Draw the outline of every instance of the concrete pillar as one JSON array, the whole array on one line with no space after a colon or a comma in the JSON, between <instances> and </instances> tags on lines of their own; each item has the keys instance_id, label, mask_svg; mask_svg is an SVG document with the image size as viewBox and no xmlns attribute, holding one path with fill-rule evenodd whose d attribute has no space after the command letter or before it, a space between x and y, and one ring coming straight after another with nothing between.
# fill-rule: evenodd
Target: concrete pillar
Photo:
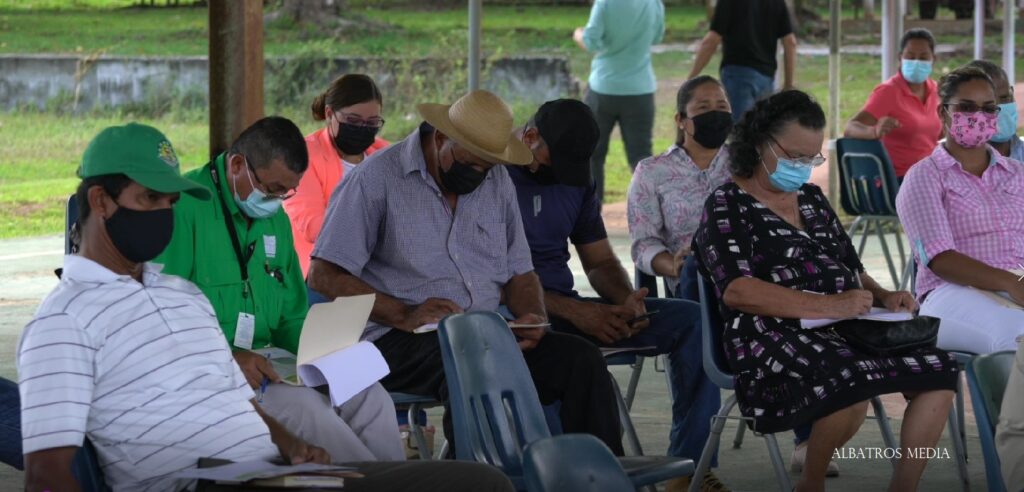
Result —
<instances>
[{"instance_id":1,"label":"concrete pillar","mask_svg":"<svg viewBox=\"0 0 1024 492\"><path fill-rule=\"evenodd\" d=\"M830 139L840 138L843 123L840 119L840 80L841 10L841 0L829 0L830 14L829 43L829 116L831 121L829 135ZM834 159L829 159L829 183L828 196L830 203L837 206L839 201L838 164Z\"/></svg>"},{"instance_id":2,"label":"concrete pillar","mask_svg":"<svg viewBox=\"0 0 1024 492\"><path fill-rule=\"evenodd\" d=\"M975 59L983 59L984 55L985 11L985 0L975 0L975 5L973 21L974 27L974 42L973 55Z\"/></svg>"},{"instance_id":3,"label":"concrete pillar","mask_svg":"<svg viewBox=\"0 0 1024 492\"><path fill-rule=\"evenodd\" d=\"M900 0L883 0L882 23L882 37L881 78L883 82L894 75L899 58L898 53L898 41L901 37L903 33L903 19Z\"/></svg>"},{"instance_id":4,"label":"concrete pillar","mask_svg":"<svg viewBox=\"0 0 1024 492\"><path fill-rule=\"evenodd\" d=\"M264 116L264 99L263 6L261 1L209 0L209 72L210 156L215 156L228 149L232 142L245 128Z\"/></svg>"},{"instance_id":5,"label":"concrete pillar","mask_svg":"<svg viewBox=\"0 0 1024 492\"><path fill-rule=\"evenodd\" d=\"M1004 0L1004 6L1003 33L1003 67L1007 74L1011 88L1015 82L1015 13L1016 7L1012 0Z\"/></svg>"},{"instance_id":6,"label":"concrete pillar","mask_svg":"<svg viewBox=\"0 0 1024 492\"><path fill-rule=\"evenodd\" d=\"M469 54L468 65L468 86L470 92L480 88L481 61L481 46L480 42L481 34L482 12L482 0L469 0L469 30L468 34L469 44L468 50Z\"/></svg>"}]
</instances>

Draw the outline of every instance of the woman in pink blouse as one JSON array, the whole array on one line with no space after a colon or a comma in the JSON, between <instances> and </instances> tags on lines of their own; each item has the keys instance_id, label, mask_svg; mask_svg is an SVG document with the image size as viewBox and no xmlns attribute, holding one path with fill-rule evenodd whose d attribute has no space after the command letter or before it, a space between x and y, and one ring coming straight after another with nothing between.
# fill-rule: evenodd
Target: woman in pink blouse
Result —
<instances>
[{"instance_id":1,"label":"woman in pink blouse","mask_svg":"<svg viewBox=\"0 0 1024 492\"><path fill-rule=\"evenodd\" d=\"M334 80L328 89L314 100L311 107L314 119L325 122L325 127L305 137L309 156L309 165L301 180L294 197L284 202L284 208L291 221L295 247L304 276L308 269L313 246L319 234L328 202L332 193L345 174L351 171L369 155L387 146L388 142L377 136L385 120L381 118L382 104L382 95L372 79L363 74L347 74Z\"/></svg>"},{"instance_id":2,"label":"woman in pink blouse","mask_svg":"<svg viewBox=\"0 0 1024 492\"><path fill-rule=\"evenodd\" d=\"M918 263L917 288L922 314L941 318L938 344L942 349L978 353L1017 349L1016 338L1024 333L1024 283L1014 271L1024 268L1024 167L998 153L987 143L996 132L999 109L992 80L978 68L967 67L955 70L943 78L939 88L940 112L947 138L933 153L910 169L897 197L897 211L911 242L911 248Z\"/></svg>"},{"instance_id":3,"label":"woman in pink blouse","mask_svg":"<svg viewBox=\"0 0 1024 492\"><path fill-rule=\"evenodd\" d=\"M699 224L705 200L712 191L730 179L728 151L724 143L732 127L731 107L723 87L719 81L709 76L700 76L685 82L677 92L677 141L665 153L640 161L629 187L627 207L629 228L632 241L631 254L636 267L647 274L670 278L669 285L677 286L681 277L682 285L676 288L676 297L697 301L694 262L685 260L690 256L690 241Z\"/></svg>"}]
</instances>

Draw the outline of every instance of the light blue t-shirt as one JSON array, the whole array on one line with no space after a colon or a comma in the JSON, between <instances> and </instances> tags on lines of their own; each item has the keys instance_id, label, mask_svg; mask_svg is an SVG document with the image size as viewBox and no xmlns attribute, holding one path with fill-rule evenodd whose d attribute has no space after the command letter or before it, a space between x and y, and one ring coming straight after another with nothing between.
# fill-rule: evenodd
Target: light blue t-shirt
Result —
<instances>
[{"instance_id":1,"label":"light blue t-shirt","mask_svg":"<svg viewBox=\"0 0 1024 492\"><path fill-rule=\"evenodd\" d=\"M664 33L664 6L660 0L595 0L588 22L584 30L583 40L587 50L594 53L589 80L589 88L596 93L608 95L638 95L654 93L656 89L655 77L651 61L650 46L661 41Z\"/></svg>"}]
</instances>

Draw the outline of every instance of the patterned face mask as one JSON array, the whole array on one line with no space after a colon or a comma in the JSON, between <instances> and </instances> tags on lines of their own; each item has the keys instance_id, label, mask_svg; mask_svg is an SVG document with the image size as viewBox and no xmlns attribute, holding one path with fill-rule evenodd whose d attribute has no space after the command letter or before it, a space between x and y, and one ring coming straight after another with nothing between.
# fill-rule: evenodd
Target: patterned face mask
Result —
<instances>
[{"instance_id":1,"label":"patterned face mask","mask_svg":"<svg viewBox=\"0 0 1024 492\"><path fill-rule=\"evenodd\" d=\"M947 131L950 137L960 145L966 148L976 148L989 142L998 130L998 116L981 111L974 112L951 112L951 124Z\"/></svg>"}]
</instances>

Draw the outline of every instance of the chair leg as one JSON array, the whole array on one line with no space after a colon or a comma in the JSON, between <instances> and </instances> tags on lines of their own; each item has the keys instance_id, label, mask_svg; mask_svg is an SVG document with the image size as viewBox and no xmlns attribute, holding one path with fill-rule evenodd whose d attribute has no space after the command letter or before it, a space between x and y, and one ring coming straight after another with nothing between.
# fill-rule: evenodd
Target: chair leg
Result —
<instances>
[{"instance_id":1,"label":"chair leg","mask_svg":"<svg viewBox=\"0 0 1024 492\"><path fill-rule=\"evenodd\" d=\"M408 421L411 434L413 435L421 460L428 460L432 459L422 427L418 423L416 419L421 409L419 404L414 403L409 405L407 412Z\"/></svg>"},{"instance_id":2,"label":"chair leg","mask_svg":"<svg viewBox=\"0 0 1024 492\"><path fill-rule=\"evenodd\" d=\"M878 236L883 253L886 260L893 284L894 285L899 285L900 280L893 262L893 259L889 250L882 223L880 220L874 220L873 222L877 236Z\"/></svg>"},{"instance_id":3,"label":"chair leg","mask_svg":"<svg viewBox=\"0 0 1024 492\"><path fill-rule=\"evenodd\" d=\"M733 444L733 449L740 449L742 445L744 439L744 435L747 427L745 423L741 422L737 429L734 439Z\"/></svg>"},{"instance_id":4,"label":"chair leg","mask_svg":"<svg viewBox=\"0 0 1024 492\"><path fill-rule=\"evenodd\" d=\"M780 491L785 492L792 492L792 486L779 449L777 441L774 434L763 434L776 476Z\"/></svg>"},{"instance_id":5,"label":"chair leg","mask_svg":"<svg viewBox=\"0 0 1024 492\"><path fill-rule=\"evenodd\" d=\"M954 403L957 416L957 421L961 443L963 443L963 454L965 462L969 462L969 458L966 446L965 408L963 380L964 374L963 369L962 369L957 381L957 385Z\"/></svg>"},{"instance_id":6,"label":"chair leg","mask_svg":"<svg viewBox=\"0 0 1024 492\"><path fill-rule=\"evenodd\" d=\"M962 439L958 419L956 408L951 408L948 417L948 428L951 440L953 445L955 458L957 463L957 469L961 484L962 491L970 491L969 480L969 474L967 468L965 443Z\"/></svg>"},{"instance_id":7,"label":"chair leg","mask_svg":"<svg viewBox=\"0 0 1024 492\"><path fill-rule=\"evenodd\" d=\"M625 403L627 411L631 411L644 364L645 357L637 355L633 365L625 397Z\"/></svg>"},{"instance_id":8,"label":"chair leg","mask_svg":"<svg viewBox=\"0 0 1024 492\"><path fill-rule=\"evenodd\" d=\"M858 256L862 256L866 244L867 234L867 224L862 216L857 216L851 226L848 234L851 238L855 237L859 228L864 228L861 232L861 240L857 250L858 252Z\"/></svg>"},{"instance_id":9,"label":"chair leg","mask_svg":"<svg viewBox=\"0 0 1024 492\"><path fill-rule=\"evenodd\" d=\"M914 267L914 258L909 258L904 265L902 276L898 289L901 290L908 290L913 280L912 278Z\"/></svg>"},{"instance_id":10,"label":"chair leg","mask_svg":"<svg viewBox=\"0 0 1024 492\"><path fill-rule=\"evenodd\" d=\"M708 438L697 465L688 492L699 492L703 478L707 474L710 469L711 459L717 451L720 443L721 435L724 429L729 413L736 404L736 397L733 393L724 401L717 414L712 417L711 428Z\"/></svg>"},{"instance_id":11,"label":"chair leg","mask_svg":"<svg viewBox=\"0 0 1024 492\"><path fill-rule=\"evenodd\" d=\"M447 439L443 439L442 444L437 454L435 459L441 460L445 459L449 449L449 443Z\"/></svg>"},{"instance_id":12,"label":"chair leg","mask_svg":"<svg viewBox=\"0 0 1024 492\"><path fill-rule=\"evenodd\" d=\"M891 222L894 224L896 244L900 259L900 271L905 267L908 260L906 251L904 249L902 239L903 235L901 231L902 227L900 222L898 220Z\"/></svg>"},{"instance_id":13,"label":"chair leg","mask_svg":"<svg viewBox=\"0 0 1024 492\"><path fill-rule=\"evenodd\" d=\"M875 397L871 399L871 403L885 446L889 449L896 449L898 444L891 427L890 421L879 397ZM894 468L898 462L895 457L890 460Z\"/></svg>"},{"instance_id":14,"label":"chair leg","mask_svg":"<svg viewBox=\"0 0 1024 492\"><path fill-rule=\"evenodd\" d=\"M643 451L631 419L630 414L622 395L618 383L613 376L610 375L613 383L613 390L615 393L616 401L619 409L620 419L620 423L626 442L633 452L633 456L643 456Z\"/></svg>"}]
</instances>

